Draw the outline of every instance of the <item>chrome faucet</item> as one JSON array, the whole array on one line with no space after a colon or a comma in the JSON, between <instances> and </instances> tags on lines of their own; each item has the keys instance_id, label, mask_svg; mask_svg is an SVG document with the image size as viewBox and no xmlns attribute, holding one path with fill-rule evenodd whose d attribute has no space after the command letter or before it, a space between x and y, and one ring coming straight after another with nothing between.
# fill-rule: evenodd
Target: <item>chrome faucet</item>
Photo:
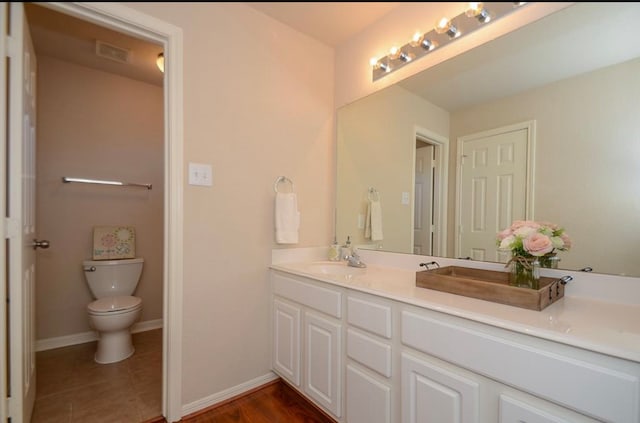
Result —
<instances>
[{"instance_id":1,"label":"chrome faucet","mask_svg":"<svg viewBox=\"0 0 640 423\"><path fill-rule=\"evenodd\" d=\"M351 254L346 255L345 258L347 261L347 265L353 267L361 268L365 268L366 264L362 262L355 248L354 248L351 253Z\"/></svg>"}]
</instances>

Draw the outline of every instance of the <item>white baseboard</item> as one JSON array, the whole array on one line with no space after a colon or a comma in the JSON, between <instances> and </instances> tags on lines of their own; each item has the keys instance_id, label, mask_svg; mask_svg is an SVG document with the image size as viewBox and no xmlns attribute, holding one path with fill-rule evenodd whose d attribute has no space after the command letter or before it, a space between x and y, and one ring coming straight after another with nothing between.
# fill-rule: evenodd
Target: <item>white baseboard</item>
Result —
<instances>
[{"instance_id":1,"label":"white baseboard","mask_svg":"<svg viewBox=\"0 0 640 423\"><path fill-rule=\"evenodd\" d=\"M154 320L150 320L136 323L132 326L131 331L133 333L143 332L151 330L159 329L163 327L163 319L156 319Z\"/></svg>"},{"instance_id":2,"label":"white baseboard","mask_svg":"<svg viewBox=\"0 0 640 423\"><path fill-rule=\"evenodd\" d=\"M269 373L233 387L204 398L182 406L182 415L183 417L207 408L221 402L239 395L275 380L279 378L279 376L272 372Z\"/></svg>"},{"instance_id":3,"label":"white baseboard","mask_svg":"<svg viewBox=\"0 0 640 423\"><path fill-rule=\"evenodd\" d=\"M59 337L42 339L36 341L36 351L42 351L69 346L96 341L98 338L97 332L93 331L86 332L63 336ZM163 319L157 319L137 323L132 326L131 331L132 333L136 333L161 328L163 327Z\"/></svg>"}]
</instances>

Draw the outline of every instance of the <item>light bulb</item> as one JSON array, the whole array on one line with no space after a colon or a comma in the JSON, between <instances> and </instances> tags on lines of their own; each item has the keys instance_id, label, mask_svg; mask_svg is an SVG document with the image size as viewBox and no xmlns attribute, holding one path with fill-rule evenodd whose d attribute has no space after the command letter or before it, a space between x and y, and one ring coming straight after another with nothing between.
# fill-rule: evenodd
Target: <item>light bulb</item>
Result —
<instances>
[{"instance_id":1,"label":"light bulb","mask_svg":"<svg viewBox=\"0 0 640 423\"><path fill-rule=\"evenodd\" d=\"M435 29L437 33L445 33L449 28L451 24L451 23L448 18L444 17L437 22Z\"/></svg>"},{"instance_id":2,"label":"light bulb","mask_svg":"<svg viewBox=\"0 0 640 423\"><path fill-rule=\"evenodd\" d=\"M468 4L468 7L465 13L469 17L475 17L479 22L484 23L491 21L491 15L484 6L483 3L473 2Z\"/></svg>"},{"instance_id":3,"label":"light bulb","mask_svg":"<svg viewBox=\"0 0 640 423\"><path fill-rule=\"evenodd\" d=\"M397 46L392 46L389 53L389 58L392 60L398 59L400 57L401 51Z\"/></svg>"},{"instance_id":4,"label":"light bulb","mask_svg":"<svg viewBox=\"0 0 640 423\"><path fill-rule=\"evenodd\" d=\"M466 12L465 12L467 16L471 17L475 17L478 13L480 13L483 8L483 3L475 2L469 2L468 5Z\"/></svg>"},{"instance_id":5,"label":"light bulb","mask_svg":"<svg viewBox=\"0 0 640 423\"><path fill-rule=\"evenodd\" d=\"M422 41L424 38L423 34L419 32L417 32L413 35L411 43L409 44L413 47L417 47L421 45Z\"/></svg>"},{"instance_id":6,"label":"light bulb","mask_svg":"<svg viewBox=\"0 0 640 423\"><path fill-rule=\"evenodd\" d=\"M437 22L435 27L435 31L439 34L443 34L445 33L451 38L457 37L461 34L458 30L448 18L444 17Z\"/></svg>"}]
</instances>

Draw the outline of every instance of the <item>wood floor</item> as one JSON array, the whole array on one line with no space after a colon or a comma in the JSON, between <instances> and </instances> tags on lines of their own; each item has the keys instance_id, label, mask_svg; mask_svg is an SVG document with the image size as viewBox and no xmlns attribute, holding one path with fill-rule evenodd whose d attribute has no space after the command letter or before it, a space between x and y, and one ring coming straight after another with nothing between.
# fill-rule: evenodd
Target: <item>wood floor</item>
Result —
<instances>
[{"instance_id":1,"label":"wood floor","mask_svg":"<svg viewBox=\"0 0 640 423\"><path fill-rule=\"evenodd\" d=\"M284 382L278 380L253 392L225 403L183 418L180 423L334 423L336 422L320 411ZM164 423L165 419L154 419L146 423Z\"/></svg>"}]
</instances>

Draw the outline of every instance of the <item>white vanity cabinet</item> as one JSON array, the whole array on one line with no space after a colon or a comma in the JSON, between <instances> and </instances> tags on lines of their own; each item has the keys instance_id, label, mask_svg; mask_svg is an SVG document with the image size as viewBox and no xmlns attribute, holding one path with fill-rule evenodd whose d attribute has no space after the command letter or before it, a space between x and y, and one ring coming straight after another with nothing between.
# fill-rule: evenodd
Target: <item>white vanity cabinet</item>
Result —
<instances>
[{"instance_id":1,"label":"white vanity cabinet","mask_svg":"<svg viewBox=\"0 0 640 423\"><path fill-rule=\"evenodd\" d=\"M273 370L341 423L640 423L640 363L558 341L553 341L429 307L410 297L387 294L378 284L374 292L368 285L360 289L353 283L333 283L272 269ZM411 288L401 293L412 293Z\"/></svg>"},{"instance_id":2,"label":"white vanity cabinet","mask_svg":"<svg viewBox=\"0 0 640 423\"><path fill-rule=\"evenodd\" d=\"M421 411L419 400L432 402L440 406L450 422L481 422L496 421L502 423L594 422L639 423L640 369L638 364L581 349L512 332L428 310L406 306L402 310L403 378L403 423L432 420L412 420L412 416ZM446 362L442 367L411 356L411 351ZM478 406L476 399L479 394L483 399ZM460 374L452 373L451 368L458 368Z\"/></svg>"},{"instance_id":3,"label":"white vanity cabinet","mask_svg":"<svg viewBox=\"0 0 640 423\"><path fill-rule=\"evenodd\" d=\"M272 309L272 368L278 374L337 419L342 416L342 321L342 290L310 279L273 272L271 276L273 294Z\"/></svg>"},{"instance_id":4,"label":"white vanity cabinet","mask_svg":"<svg viewBox=\"0 0 640 423\"><path fill-rule=\"evenodd\" d=\"M346 338L346 373L345 378L346 394L346 421L350 423L394 423L393 390L392 317L393 307L391 301L385 301L381 298L348 291L346 302L347 325Z\"/></svg>"}]
</instances>

